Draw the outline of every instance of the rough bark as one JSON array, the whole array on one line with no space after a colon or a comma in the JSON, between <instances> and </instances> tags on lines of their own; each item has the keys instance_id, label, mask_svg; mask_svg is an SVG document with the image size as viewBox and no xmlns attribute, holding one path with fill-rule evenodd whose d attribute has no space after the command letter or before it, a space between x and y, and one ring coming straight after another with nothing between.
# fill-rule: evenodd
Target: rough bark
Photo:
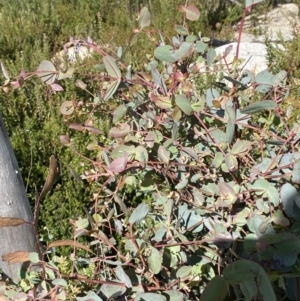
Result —
<instances>
[{"instance_id":1,"label":"rough bark","mask_svg":"<svg viewBox=\"0 0 300 301\"><path fill-rule=\"evenodd\" d=\"M33 216L27 196L25 188L19 169L18 164L6 129L1 114L0 117L0 217L10 217L21 218L28 222L33 222ZM23 266L19 263L9 265L1 258L5 254L19 251L38 252L34 230L33 226L30 224L23 224L16 227L6 227L0 228L0 267L5 274L14 281L19 281L19 269Z\"/></svg>"}]
</instances>

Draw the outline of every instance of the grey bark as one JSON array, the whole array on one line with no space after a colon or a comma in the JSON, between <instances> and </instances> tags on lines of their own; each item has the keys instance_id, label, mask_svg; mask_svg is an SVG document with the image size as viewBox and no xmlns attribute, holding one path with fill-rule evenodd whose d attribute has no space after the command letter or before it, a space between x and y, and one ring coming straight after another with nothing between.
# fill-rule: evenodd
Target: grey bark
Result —
<instances>
[{"instance_id":1,"label":"grey bark","mask_svg":"<svg viewBox=\"0 0 300 301\"><path fill-rule=\"evenodd\" d=\"M27 196L24 184L21 176L16 158L3 120L0 113L0 217L10 217L21 218L28 222L33 222L33 216ZM6 227L0 228L0 267L5 274L14 281L19 281L19 271L24 264L19 263L8 265L6 261L3 261L2 257L4 254L11 253L18 251L38 252L33 225L29 224L23 224L16 227Z\"/></svg>"}]
</instances>

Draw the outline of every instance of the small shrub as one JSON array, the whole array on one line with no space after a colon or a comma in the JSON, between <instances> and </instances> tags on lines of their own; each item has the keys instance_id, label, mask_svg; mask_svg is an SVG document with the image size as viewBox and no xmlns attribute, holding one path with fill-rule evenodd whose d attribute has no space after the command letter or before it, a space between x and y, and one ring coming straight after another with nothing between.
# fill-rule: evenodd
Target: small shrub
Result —
<instances>
[{"instance_id":1,"label":"small shrub","mask_svg":"<svg viewBox=\"0 0 300 301\"><path fill-rule=\"evenodd\" d=\"M55 299L97 300L128 297L138 300L178 300L187 299L216 300L249 299L276 300L286 295L293 300L294 291L285 289L283 283L293 288L293 280L298 277L300 244L299 236L299 194L297 190L299 183L299 125L291 123L283 108L288 95L287 71L280 70L273 74L266 69L255 75L248 71L241 74L235 64L221 65L214 49L207 47L208 38L189 34L186 20L196 21L200 13L194 5L182 5L177 8L183 17L183 23L175 26L177 36L168 38L160 32L155 33L160 42L141 67L133 72L130 66L124 64L122 48L107 50L90 40L73 40L66 46L90 47L103 58L87 73L77 68L70 67L65 73L56 69L51 61L45 60L40 63L37 71L24 77L26 81L33 75L37 75L45 84L47 93L56 97L63 91L64 82L73 82L82 96L82 102L67 98L61 99L60 110L66 126L61 132L60 141L68 153L73 153L81 158L80 174L74 178L93 185L93 206L81 217L70 220L74 234L74 240L49 240L45 254L50 260L39 261L31 254L32 262L38 261L42 266L40 276L28 274L22 290L27 291L39 282L44 290L34 298L48 295ZM138 28L134 32L138 42L141 36L151 39L155 31L151 27L151 15L145 6L139 13ZM74 249L68 258L55 255L56 250L67 246ZM99 119L100 114L108 114L108 120ZM5 288L6 295L11 294L12 288ZM80 144L79 136L84 137L84 145ZM204 66L204 70L197 68L197 62ZM14 288L14 293L21 288Z\"/></svg>"}]
</instances>

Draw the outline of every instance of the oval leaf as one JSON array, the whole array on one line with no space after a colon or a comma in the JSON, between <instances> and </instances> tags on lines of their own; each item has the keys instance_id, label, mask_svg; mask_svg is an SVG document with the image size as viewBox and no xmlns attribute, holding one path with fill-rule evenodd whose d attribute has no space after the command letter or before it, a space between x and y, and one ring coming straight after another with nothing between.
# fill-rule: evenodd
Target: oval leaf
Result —
<instances>
[{"instance_id":1,"label":"oval leaf","mask_svg":"<svg viewBox=\"0 0 300 301\"><path fill-rule=\"evenodd\" d=\"M56 278L58 279L54 279L52 282L53 285L65 287L69 284L66 282L67 281L61 278Z\"/></svg>"},{"instance_id":2,"label":"oval leaf","mask_svg":"<svg viewBox=\"0 0 300 301\"><path fill-rule=\"evenodd\" d=\"M123 119L123 118L126 114L127 110L127 107L123 104L118 107L117 108L113 113L113 123L115 124L119 122L119 121Z\"/></svg>"},{"instance_id":3,"label":"oval leaf","mask_svg":"<svg viewBox=\"0 0 300 301\"><path fill-rule=\"evenodd\" d=\"M158 158L163 162L167 164L169 163L170 157L170 152L162 145L160 145L158 149Z\"/></svg>"},{"instance_id":4,"label":"oval leaf","mask_svg":"<svg viewBox=\"0 0 300 301\"><path fill-rule=\"evenodd\" d=\"M151 271L155 274L157 274L160 272L162 265L162 256L159 251L155 248L151 246L151 254L148 259L148 266Z\"/></svg>"},{"instance_id":5,"label":"oval leaf","mask_svg":"<svg viewBox=\"0 0 300 301\"><path fill-rule=\"evenodd\" d=\"M125 287L131 288L132 286L132 285L131 281L129 277L125 272L121 266L117 266L115 270L116 275L120 281L124 283L127 286Z\"/></svg>"},{"instance_id":6,"label":"oval leaf","mask_svg":"<svg viewBox=\"0 0 300 301\"><path fill-rule=\"evenodd\" d=\"M172 99L171 101L170 97L164 96L158 96L152 95L151 98L152 101L154 102L156 106L162 109L168 109L172 108L173 104L172 103Z\"/></svg>"},{"instance_id":7,"label":"oval leaf","mask_svg":"<svg viewBox=\"0 0 300 301\"><path fill-rule=\"evenodd\" d=\"M126 124L128 123L123 123L119 125L121 126L111 128L109 132L110 136L113 138L122 138L126 136L130 133L130 125Z\"/></svg>"},{"instance_id":8,"label":"oval leaf","mask_svg":"<svg viewBox=\"0 0 300 301\"><path fill-rule=\"evenodd\" d=\"M267 301L272 301L277 300L271 283L266 273L261 266L257 263L252 261L246 260L238 260L226 266L223 271L223 275L227 282L232 285L241 284L247 282L248 280L255 279L259 289L262 300Z\"/></svg>"},{"instance_id":9,"label":"oval leaf","mask_svg":"<svg viewBox=\"0 0 300 301\"><path fill-rule=\"evenodd\" d=\"M188 35L188 31L187 28L181 25L175 25L175 31L180 35L186 36Z\"/></svg>"},{"instance_id":10,"label":"oval leaf","mask_svg":"<svg viewBox=\"0 0 300 301\"><path fill-rule=\"evenodd\" d=\"M32 263L38 263L40 261L39 254L35 252L31 252L30 254L29 252L29 258Z\"/></svg>"},{"instance_id":11,"label":"oval leaf","mask_svg":"<svg viewBox=\"0 0 300 301\"><path fill-rule=\"evenodd\" d=\"M72 114L74 112L74 108L73 101L65 101L61 104L60 111L62 114L67 116Z\"/></svg>"},{"instance_id":12,"label":"oval leaf","mask_svg":"<svg viewBox=\"0 0 300 301\"><path fill-rule=\"evenodd\" d=\"M148 210L148 205L144 203L142 203L133 211L129 219L129 223L132 224L137 223L141 221L147 216L149 209Z\"/></svg>"},{"instance_id":13,"label":"oval leaf","mask_svg":"<svg viewBox=\"0 0 300 301\"><path fill-rule=\"evenodd\" d=\"M234 203L237 199L236 193L235 192L232 186L225 182L220 181L217 185L219 189L221 195L224 201L226 200L229 204L230 205Z\"/></svg>"},{"instance_id":14,"label":"oval leaf","mask_svg":"<svg viewBox=\"0 0 300 301\"><path fill-rule=\"evenodd\" d=\"M155 293L141 293L143 294L138 294L134 299L134 301L167 301L167 298L163 295Z\"/></svg>"},{"instance_id":15,"label":"oval leaf","mask_svg":"<svg viewBox=\"0 0 300 301\"><path fill-rule=\"evenodd\" d=\"M224 300L228 293L228 285L226 281L223 277L219 276L215 276L212 280L209 281L203 292L201 296L201 301L211 301L216 300L220 301Z\"/></svg>"},{"instance_id":16,"label":"oval leaf","mask_svg":"<svg viewBox=\"0 0 300 301\"><path fill-rule=\"evenodd\" d=\"M176 61L176 59L175 57L171 55L171 50L173 50L173 47L169 45L158 46L154 51L154 56L158 59L164 62L172 63Z\"/></svg>"},{"instance_id":17,"label":"oval leaf","mask_svg":"<svg viewBox=\"0 0 300 301\"><path fill-rule=\"evenodd\" d=\"M106 297L107 301L108 299L117 298L122 295L126 292L126 288L120 284L120 285L103 284L101 287L100 292Z\"/></svg>"},{"instance_id":18,"label":"oval leaf","mask_svg":"<svg viewBox=\"0 0 300 301\"><path fill-rule=\"evenodd\" d=\"M238 168L238 162L235 156L230 153L226 153L225 158L225 162L227 167L229 171L236 171Z\"/></svg>"},{"instance_id":19,"label":"oval leaf","mask_svg":"<svg viewBox=\"0 0 300 301\"><path fill-rule=\"evenodd\" d=\"M176 277L179 278L183 279L187 277L191 274L192 270L192 267L190 266L184 266L180 267L178 271L176 273Z\"/></svg>"},{"instance_id":20,"label":"oval leaf","mask_svg":"<svg viewBox=\"0 0 300 301\"><path fill-rule=\"evenodd\" d=\"M126 152L123 152L123 156L114 160L110 165L109 168L110 171L114 173L120 173L124 171L127 165L128 161L128 156Z\"/></svg>"},{"instance_id":21,"label":"oval leaf","mask_svg":"<svg viewBox=\"0 0 300 301\"><path fill-rule=\"evenodd\" d=\"M147 7L143 7L140 12L140 16L138 22L141 29L150 25L150 21L151 15Z\"/></svg>"},{"instance_id":22,"label":"oval leaf","mask_svg":"<svg viewBox=\"0 0 300 301\"><path fill-rule=\"evenodd\" d=\"M163 294L168 296L168 300L171 301L184 301L185 299L185 295L181 292L178 290L174 290L176 289L172 290L164 291Z\"/></svg>"},{"instance_id":23,"label":"oval leaf","mask_svg":"<svg viewBox=\"0 0 300 301\"><path fill-rule=\"evenodd\" d=\"M60 141L63 145L68 146L70 145L70 139L69 135L61 135L60 137Z\"/></svg>"},{"instance_id":24,"label":"oval leaf","mask_svg":"<svg viewBox=\"0 0 300 301\"><path fill-rule=\"evenodd\" d=\"M193 109L189 100L183 95L176 95L175 98L175 102L178 107L186 114L188 115L192 115L193 113Z\"/></svg>"},{"instance_id":25,"label":"oval leaf","mask_svg":"<svg viewBox=\"0 0 300 301\"><path fill-rule=\"evenodd\" d=\"M41 79L44 82L49 85L53 84L56 78L56 69L52 62L47 60L45 60L41 62L37 70L37 74Z\"/></svg>"},{"instance_id":26,"label":"oval leaf","mask_svg":"<svg viewBox=\"0 0 300 301\"><path fill-rule=\"evenodd\" d=\"M195 21L199 19L200 15L200 11L193 5L188 5L185 7L186 17L187 19L193 21Z\"/></svg>"},{"instance_id":27,"label":"oval leaf","mask_svg":"<svg viewBox=\"0 0 300 301\"><path fill-rule=\"evenodd\" d=\"M0 228L5 227L10 227L14 226L13 227L21 225L27 222L20 218L6 217L0 217Z\"/></svg>"}]
</instances>

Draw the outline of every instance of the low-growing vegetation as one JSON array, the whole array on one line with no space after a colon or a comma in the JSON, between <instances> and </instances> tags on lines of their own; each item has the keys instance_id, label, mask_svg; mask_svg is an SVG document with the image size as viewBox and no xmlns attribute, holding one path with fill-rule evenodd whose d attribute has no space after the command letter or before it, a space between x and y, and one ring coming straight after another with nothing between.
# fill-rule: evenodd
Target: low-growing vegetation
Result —
<instances>
[{"instance_id":1,"label":"low-growing vegetation","mask_svg":"<svg viewBox=\"0 0 300 301\"><path fill-rule=\"evenodd\" d=\"M185 300L298 300L299 255L300 251L299 229L299 142L297 74L289 65L298 63L299 53L286 55L280 62L282 68L265 70L257 74L237 69L235 61L223 65L215 50L209 46L209 38L195 24L207 4L196 5L187 3L172 7L173 34L169 26L164 32L165 20L158 15L159 0L142 7L125 5L128 15L118 17L119 10L114 11L115 16L111 20L106 13L115 2L111 1L88 27L79 27L70 33L75 37L64 41L65 50L74 46L75 54L85 47L89 49L91 56L83 61L71 62L65 59L63 68L56 60L51 61L52 52L63 40L49 41L41 32L44 48L40 48L38 69L17 52L1 63L4 79L1 111L7 123L30 197L35 200L35 185L38 191L43 183L43 175L51 155L56 155L60 162L60 172L54 191L40 205L39 227L41 258L36 254L29 254L30 261L41 268L25 275L20 283L1 282L1 295L12 300L150 300L169 301ZM96 29L105 38L104 27L122 26L128 39L103 42L86 37ZM270 61L284 56L268 43ZM54 5L40 4L42 12L53 13ZM17 70L15 62L23 62L31 71ZM297 38L285 48L293 52L299 42ZM246 1L245 10L262 1ZM29 12L35 2L28 1L24 10ZM225 13L219 22L236 18ZM218 6L209 8L210 13L225 4L221 0ZM88 11L85 1L74 1ZM37 45L29 37L25 44ZM137 20L132 19L135 10L139 11ZM204 17L201 22L216 22ZM169 8L164 2L159 9Z\"/></svg>"}]
</instances>

